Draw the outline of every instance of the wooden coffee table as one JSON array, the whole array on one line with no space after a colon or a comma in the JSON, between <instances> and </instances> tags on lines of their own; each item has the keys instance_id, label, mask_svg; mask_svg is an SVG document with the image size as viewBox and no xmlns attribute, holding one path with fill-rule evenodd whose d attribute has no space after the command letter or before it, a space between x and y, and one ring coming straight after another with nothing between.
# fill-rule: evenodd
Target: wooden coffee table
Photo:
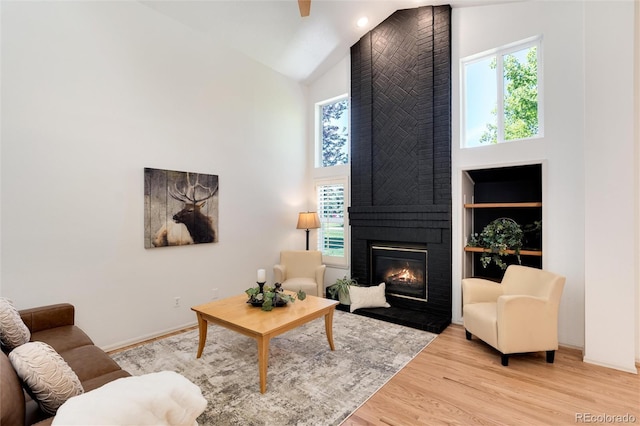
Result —
<instances>
[{"instance_id":1,"label":"wooden coffee table","mask_svg":"<svg viewBox=\"0 0 640 426\"><path fill-rule=\"evenodd\" d=\"M324 316L326 336L331 350L334 350L332 330L333 315L338 301L308 295L304 301L298 300L283 307L277 307L270 311L265 311L246 302L249 297L245 294L215 301L190 308L197 314L199 330L199 344L197 354L197 359L201 357L206 342L208 323L213 323L253 338L257 340L260 384L260 392L264 393L266 389L266 382L270 339L313 320Z\"/></svg>"}]
</instances>

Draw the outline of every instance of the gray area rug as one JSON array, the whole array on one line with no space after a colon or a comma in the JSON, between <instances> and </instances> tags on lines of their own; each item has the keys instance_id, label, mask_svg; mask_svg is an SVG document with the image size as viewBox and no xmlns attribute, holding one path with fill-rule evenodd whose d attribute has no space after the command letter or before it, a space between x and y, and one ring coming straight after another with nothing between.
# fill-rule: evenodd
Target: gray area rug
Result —
<instances>
[{"instance_id":1,"label":"gray area rug","mask_svg":"<svg viewBox=\"0 0 640 426\"><path fill-rule=\"evenodd\" d=\"M266 394L260 394L256 340L215 325L209 325L207 341L202 357L196 360L198 332L193 330L114 354L113 359L126 370L135 375L166 370L179 372L199 386L208 402L206 410L198 419L199 425L338 425L362 404L437 336L431 333L336 310L333 325L335 351L330 351L324 328L324 319L318 319L279 336L271 340Z\"/></svg>"}]
</instances>

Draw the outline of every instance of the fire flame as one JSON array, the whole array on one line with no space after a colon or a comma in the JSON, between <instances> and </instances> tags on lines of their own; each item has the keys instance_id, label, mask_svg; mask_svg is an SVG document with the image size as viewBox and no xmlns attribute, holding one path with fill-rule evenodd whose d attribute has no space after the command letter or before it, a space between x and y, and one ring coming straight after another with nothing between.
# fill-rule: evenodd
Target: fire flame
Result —
<instances>
[{"instance_id":1,"label":"fire flame","mask_svg":"<svg viewBox=\"0 0 640 426\"><path fill-rule=\"evenodd\" d=\"M406 267L395 271L391 271L387 276L387 280L392 282L413 283L420 281L410 268Z\"/></svg>"}]
</instances>

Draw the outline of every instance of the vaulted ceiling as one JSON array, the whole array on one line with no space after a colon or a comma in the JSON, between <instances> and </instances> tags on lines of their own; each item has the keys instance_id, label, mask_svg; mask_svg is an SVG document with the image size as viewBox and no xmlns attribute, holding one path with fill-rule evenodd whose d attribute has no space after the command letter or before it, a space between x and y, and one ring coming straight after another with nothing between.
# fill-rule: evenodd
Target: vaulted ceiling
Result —
<instances>
[{"instance_id":1,"label":"vaulted ceiling","mask_svg":"<svg viewBox=\"0 0 640 426\"><path fill-rule=\"evenodd\" d=\"M496 1L458 0L450 2L422 0L312 0L310 16L301 18L296 0L207 0L203 1L178 0L174 1L142 1L141 3L211 38L218 43L222 43L297 81L310 82L349 53L349 48L364 34L373 28L397 10L422 6L448 3L454 6L462 6L493 3ZM369 23L362 28L356 27L356 21L363 16L368 16Z\"/></svg>"}]
</instances>

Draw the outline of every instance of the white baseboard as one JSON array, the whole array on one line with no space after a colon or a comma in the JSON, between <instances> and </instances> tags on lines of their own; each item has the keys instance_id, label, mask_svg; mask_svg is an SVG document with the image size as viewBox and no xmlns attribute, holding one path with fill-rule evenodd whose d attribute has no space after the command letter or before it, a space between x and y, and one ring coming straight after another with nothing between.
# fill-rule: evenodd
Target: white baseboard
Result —
<instances>
[{"instance_id":1,"label":"white baseboard","mask_svg":"<svg viewBox=\"0 0 640 426\"><path fill-rule=\"evenodd\" d=\"M599 362L585 357L583 357L583 362L608 368L630 373L634 374L638 374L638 371L635 365L632 367L628 367Z\"/></svg>"},{"instance_id":2,"label":"white baseboard","mask_svg":"<svg viewBox=\"0 0 640 426\"><path fill-rule=\"evenodd\" d=\"M123 348L132 345L140 343L145 341L151 339L165 335L187 328L192 327L197 325L197 322L189 322L189 323L172 328L144 335L131 339L119 342L101 347L103 351L107 352Z\"/></svg>"}]
</instances>

